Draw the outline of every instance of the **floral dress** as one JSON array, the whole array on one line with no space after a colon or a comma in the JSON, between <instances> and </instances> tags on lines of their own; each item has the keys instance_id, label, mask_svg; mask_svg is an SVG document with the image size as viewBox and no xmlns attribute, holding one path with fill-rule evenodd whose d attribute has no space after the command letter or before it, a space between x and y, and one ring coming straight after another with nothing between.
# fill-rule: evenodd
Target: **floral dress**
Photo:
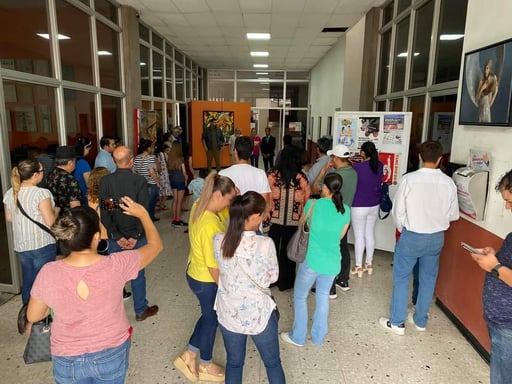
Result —
<instances>
[{"instance_id":1,"label":"floral dress","mask_svg":"<svg viewBox=\"0 0 512 384\"><path fill-rule=\"evenodd\" d=\"M165 152L159 152L158 156L158 160L161 166L161 170L159 174L160 186L159 192L159 196L170 196L172 193L172 191L167 170L167 156Z\"/></svg>"}]
</instances>

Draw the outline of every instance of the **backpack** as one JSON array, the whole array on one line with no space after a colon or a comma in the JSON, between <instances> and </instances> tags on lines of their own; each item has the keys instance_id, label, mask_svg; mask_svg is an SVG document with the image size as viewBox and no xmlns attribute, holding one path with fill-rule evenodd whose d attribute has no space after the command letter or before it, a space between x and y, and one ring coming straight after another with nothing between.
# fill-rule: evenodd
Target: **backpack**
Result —
<instances>
[{"instance_id":1,"label":"backpack","mask_svg":"<svg viewBox=\"0 0 512 384\"><path fill-rule=\"evenodd\" d=\"M379 217L382 221L388 217L393 205L391 199L389 195L389 185L386 183L382 183L381 187L380 206L379 213ZM386 214L382 217L381 215L381 211L385 213Z\"/></svg>"}]
</instances>

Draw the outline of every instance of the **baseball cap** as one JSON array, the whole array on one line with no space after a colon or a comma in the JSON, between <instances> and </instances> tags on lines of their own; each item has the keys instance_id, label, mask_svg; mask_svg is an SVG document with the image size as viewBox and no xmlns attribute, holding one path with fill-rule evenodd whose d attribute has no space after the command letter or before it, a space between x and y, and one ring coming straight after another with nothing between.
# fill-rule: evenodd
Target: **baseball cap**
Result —
<instances>
[{"instance_id":1,"label":"baseball cap","mask_svg":"<svg viewBox=\"0 0 512 384\"><path fill-rule=\"evenodd\" d=\"M330 156L335 156L341 158L348 158L352 156L351 152L350 152L349 148L342 144L338 144L331 150L327 151L327 155Z\"/></svg>"},{"instance_id":2,"label":"baseball cap","mask_svg":"<svg viewBox=\"0 0 512 384\"><path fill-rule=\"evenodd\" d=\"M61 146L57 148L55 156L56 159L71 159L69 160L76 158L76 152L75 147L71 146Z\"/></svg>"}]
</instances>

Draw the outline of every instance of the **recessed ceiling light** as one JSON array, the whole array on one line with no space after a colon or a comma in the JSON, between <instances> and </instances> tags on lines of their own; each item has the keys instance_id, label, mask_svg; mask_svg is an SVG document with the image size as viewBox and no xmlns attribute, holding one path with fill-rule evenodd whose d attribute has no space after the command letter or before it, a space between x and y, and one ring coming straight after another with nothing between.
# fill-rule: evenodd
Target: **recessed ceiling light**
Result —
<instances>
[{"instance_id":1,"label":"recessed ceiling light","mask_svg":"<svg viewBox=\"0 0 512 384\"><path fill-rule=\"evenodd\" d=\"M103 50L99 50L97 54L100 56L107 56L112 55L112 53L108 51Z\"/></svg>"},{"instance_id":2,"label":"recessed ceiling light","mask_svg":"<svg viewBox=\"0 0 512 384\"><path fill-rule=\"evenodd\" d=\"M399 57L407 57L408 55L408 53L407 52L404 52L400 53L396 56ZM413 55L415 56L415 57L420 55L420 53L416 52L415 51Z\"/></svg>"},{"instance_id":3,"label":"recessed ceiling light","mask_svg":"<svg viewBox=\"0 0 512 384\"><path fill-rule=\"evenodd\" d=\"M257 75L268 75L268 72L256 72Z\"/></svg>"},{"instance_id":4,"label":"recessed ceiling light","mask_svg":"<svg viewBox=\"0 0 512 384\"><path fill-rule=\"evenodd\" d=\"M269 56L269 52L267 51L251 51L250 54L253 57L267 57Z\"/></svg>"},{"instance_id":5,"label":"recessed ceiling light","mask_svg":"<svg viewBox=\"0 0 512 384\"><path fill-rule=\"evenodd\" d=\"M253 64L253 67L256 68L268 68L268 64Z\"/></svg>"},{"instance_id":6,"label":"recessed ceiling light","mask_svg":"<svg viewBox=\"0 0 512 384\"><path fill-rule=\"evenodd\" d=\"M465 36L462 34L441 34L440 36L440 40L457 40L462 38Z\"/></svg>"},{"instance_id":7,"label":"recessed ceiling light","mask_svg":"<svg viewBox=\"0 0 512 384\"><path fill-rule=\"evenodd\" d=\"M70 39L70 37L65 35L59 34L58 35L58 40L65 40ZM43 38L49 40L49 34L45 33L37 33L38 36Z\"/></svg>"},{"instance_id":8,"label":"recessed ceiling light","mask_svg":"<svg viewBox=\"0 0 512 384\"><path fill-rule=\"evenodd\" d=\"M252 40L269 40L271 37L270 33L247 33L246 35L247 39Z\"/></svg>"},{"instance_id":9,"label":"recessed ceiling light","mask_svg":"<svg viewBox=\"0 0 512 384\"><path fill-rule=\"evenodd\" d=\"M145 66L148 65L144 62L141 62L140 65L141 66Z\"/></svg>"}]
</instances>

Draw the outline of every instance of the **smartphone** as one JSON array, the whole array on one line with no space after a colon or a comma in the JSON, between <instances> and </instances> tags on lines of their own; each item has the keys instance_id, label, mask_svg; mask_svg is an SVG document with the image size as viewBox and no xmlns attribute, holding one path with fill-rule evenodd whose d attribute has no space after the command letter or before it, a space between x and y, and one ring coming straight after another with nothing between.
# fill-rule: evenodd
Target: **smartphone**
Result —
<instances>
[{"instance_id":1,"label":"smartphone","mask_svg":"<svg viewBox=\"0 0 512 384\"><path fill-rule=\"evenodd\" d=\"M480 252L476 250L476 249L469 245L463 242L460 243L461 247L462 247L471 253L478 254L480 254Z\"/></svg>"},{"instance_id":2,"label":"smartphone","mask_svg":"<svg viewBox=\"0 0 512 384\"><path fill-rule=\"evenodd\" d=\"M120 199L114 198L110 198L108 199L101 199L100 204L101 209L103 210L110 211L122 209L120 207Z\"/></svg>"}]
</instances>

